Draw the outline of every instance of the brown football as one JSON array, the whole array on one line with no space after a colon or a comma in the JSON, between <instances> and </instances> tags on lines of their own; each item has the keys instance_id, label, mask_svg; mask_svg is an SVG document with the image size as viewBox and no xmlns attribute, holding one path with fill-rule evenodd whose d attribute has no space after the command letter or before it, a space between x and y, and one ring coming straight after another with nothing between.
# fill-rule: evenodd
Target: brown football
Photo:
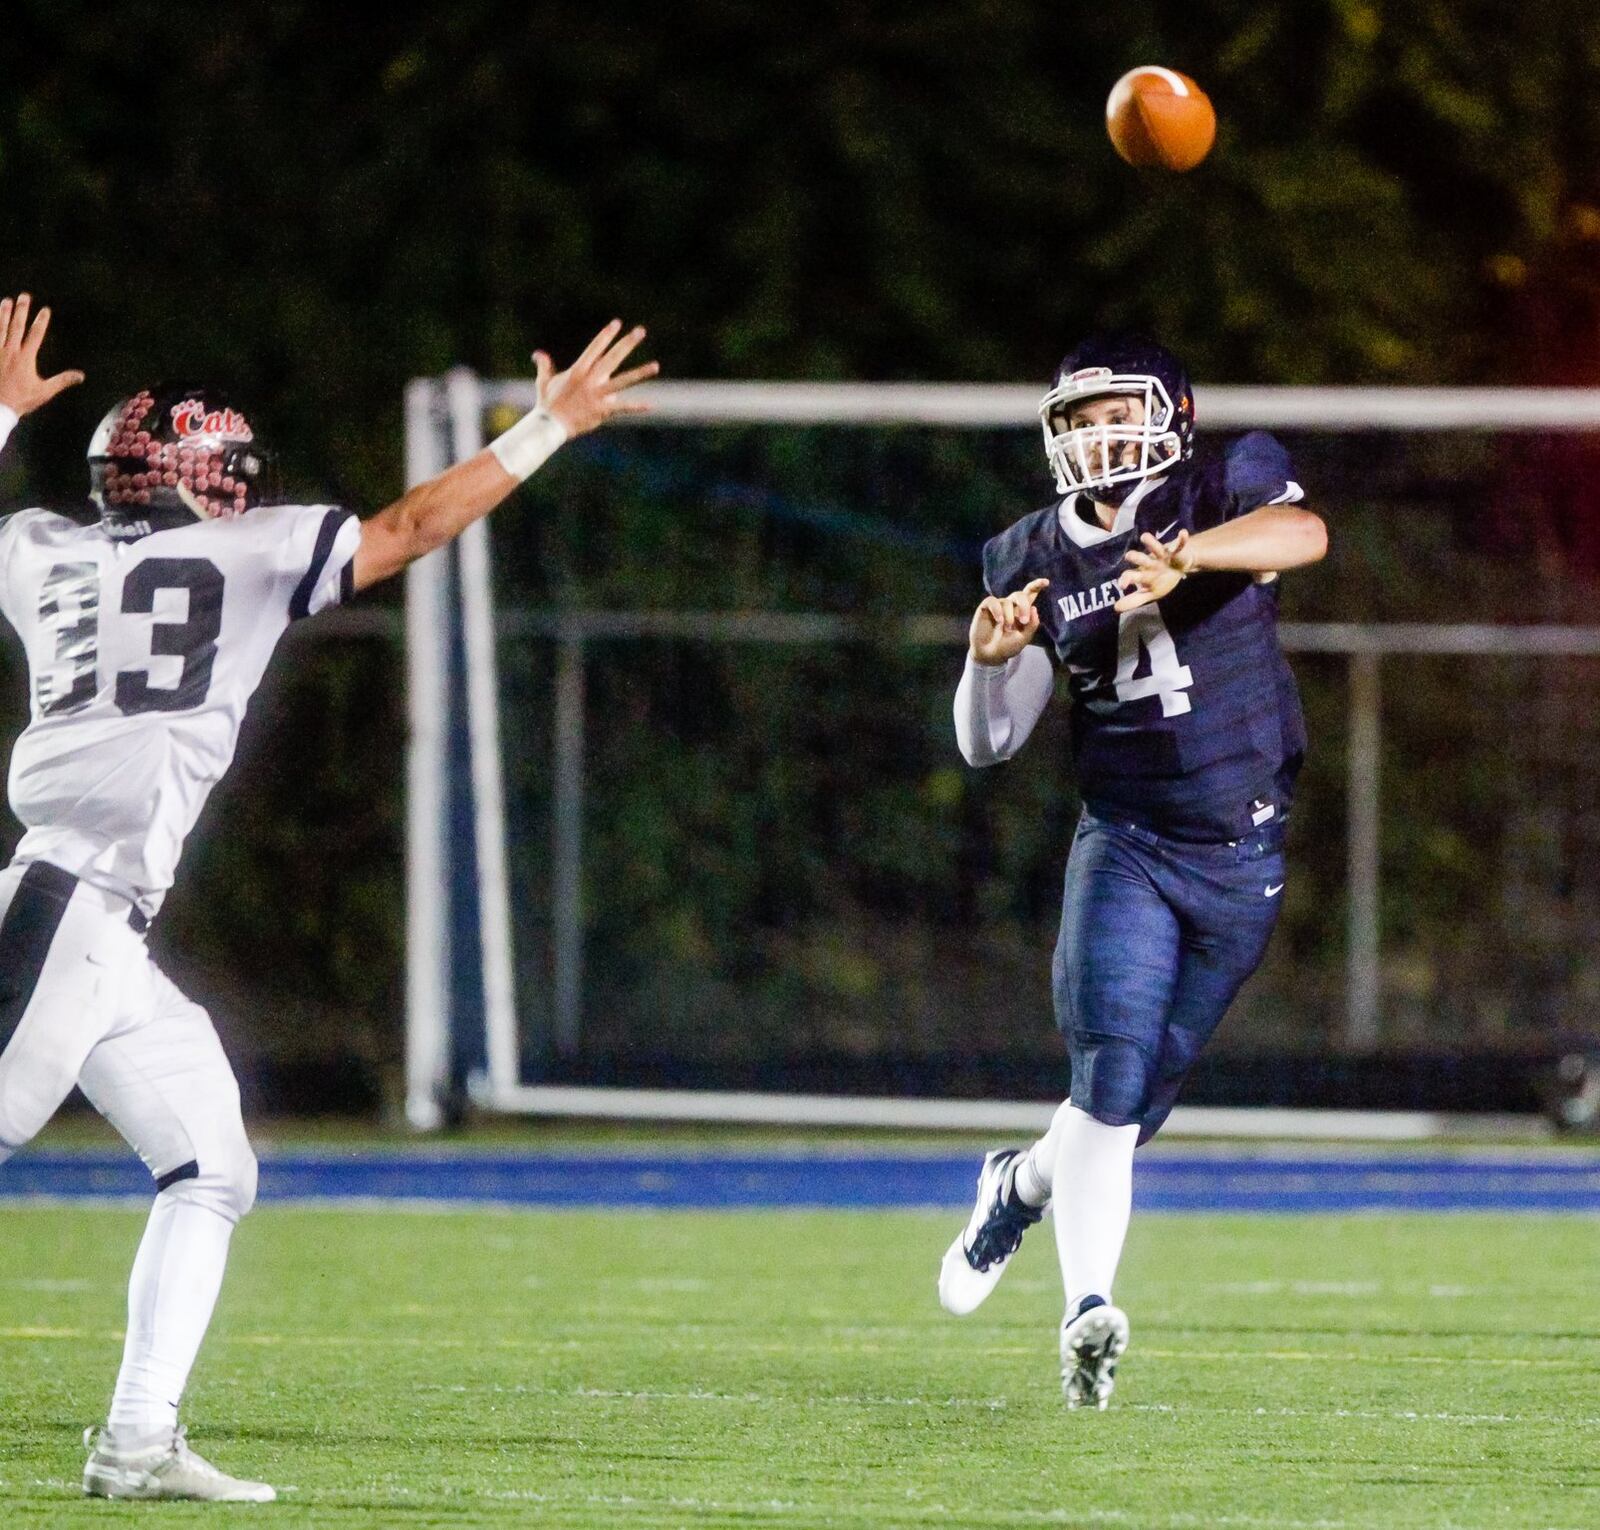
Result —
<instances>
[{"instance_id":1,"label":"brown football","mask_svg":"<svg viewBox=\"0 0 1600 1530\"><path fill-rule=\"evenodd\" d=\"M1119 156L1135 166L1157 166L1174 171L1187 171L1199 164L1210 150L1215 136L1215 113L1209 99L1191 77L1160 66L1142 66L1126 72L1114 85L1107 100L1107 132Z\"/></svg>"}]
</instances>

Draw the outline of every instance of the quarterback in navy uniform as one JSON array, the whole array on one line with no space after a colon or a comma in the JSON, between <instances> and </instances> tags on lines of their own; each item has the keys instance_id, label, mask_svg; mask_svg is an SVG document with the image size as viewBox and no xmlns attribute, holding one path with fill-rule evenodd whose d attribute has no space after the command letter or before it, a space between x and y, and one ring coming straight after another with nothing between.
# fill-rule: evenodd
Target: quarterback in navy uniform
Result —
<instances>
[{"instance_id":1,"label":"quarterback in navy uniform","mask_svg":"<svg viewBox=\"0 0 1600 1530\"><path fill-rule=\"evenodd\" d=\"M1068 678L1074 762L1083 809L1068 862L1052 982L1057 1020L1069 1044L1072 1094L1031 1149L993 1152L984 1160L973 1217L944 1257L938 1289L947 1310L969 1313L990 1293L1027 1229L1051 1203L1067 1303L1060 1348L1067 1405L1105 1407L1128 1336L1127 1318L1112 1302L1112 1285L1130 1215L1133 1150L1159 1131L1193 1062L1265 952L1282 901L1284 831L1306 738L1297 690L1276 638L1277 574L1319 560L1327 550L1324 523L1305 508L1285 449L1268 434L1248 434L1218 455L1194 455L1192 394L1183 365L1165 349L1136 336L1090 338L1064 360L1040 406L1046 449L1061 499L1015 524L984 547L985 586L955 704L957 737L967 763L982 767L1010 758L1024 744L1055 688L1050 650Z\"/></svg>"}]
</instances>

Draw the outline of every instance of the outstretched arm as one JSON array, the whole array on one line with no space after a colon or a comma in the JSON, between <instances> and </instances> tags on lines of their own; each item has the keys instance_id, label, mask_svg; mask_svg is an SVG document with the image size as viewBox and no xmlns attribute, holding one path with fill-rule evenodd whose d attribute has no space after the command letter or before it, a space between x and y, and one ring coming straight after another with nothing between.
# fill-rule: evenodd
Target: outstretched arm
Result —
<instances>
[{"instance_id":1,"label":"outstretched arm","mask_svg":"<svg viewBox=\"0 0 1600 1530\"><path fill-rule=\"evenodd\" d=\"M1133 610L1163 598L1188 574L1227 571L1270 575L1319 561L1327 551L1327 531L1321 517L1297 505L1264 505L1246 514L1194 534L1181 529L1173 541L1165 544L1147 532L1142 538L1143 550L1130 550L1126 556L1131 567L1118 581L1125 593L1114 605L1118 612Z\"/></svg>"},{"instance_id":2,"label":"outstretched arm","mask_svg":"<svg viewBox=\"0 0 1600 1530\"><path fill-rule=\"evenodd\" d=\"M601 331L568 370L557 375L547 354L535 352L539 402L536 408L481 452L420 484L361 525L361 541L354 557L353 584L358 591L400 572L407 565L452 540L502 502L566 440L596 428L616 415L644 413L649 406L620 398L626 390L658 373L655 361L619 373L618 368L646 336L644 328L636 327L623 336L621 322L614 320Z\"/></svg>"},{"instance_id":3,"label":"outstretched arm","mask_svg":"<svg viewBox=\"0 0 1600 1530\"><path fill-rule=\"evenodd\" d=\"M15 298L0 299L0 449L4 445L19 419L85 379L81 371L69 370L44 378L38 372L38 354L49 326L50 308L42 307L30 322L31 295L24 293Z\"/></svg>"}]
</instances>

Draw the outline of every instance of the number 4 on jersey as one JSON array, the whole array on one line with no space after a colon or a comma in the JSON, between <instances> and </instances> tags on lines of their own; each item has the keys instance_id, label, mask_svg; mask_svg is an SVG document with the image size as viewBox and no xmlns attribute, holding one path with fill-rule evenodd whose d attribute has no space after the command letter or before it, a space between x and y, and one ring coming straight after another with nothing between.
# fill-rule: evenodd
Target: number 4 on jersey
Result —
<instances>
[{"instance_id":1,"label":"number 4 on jersey","mask_svg":"<svg viewBox=\"0 0 1600 1530\"><path fill-rule=\"evenodd\" d=\"M1160 696L1163 717L1172 717L1191 712L1191 700L1185 692L1193 683L1192 670L1179 662L1174 642L1164 623L1157 605L1151 604L1119 615L1118 646L1118 667L1115 678L1115 690L1119 702L1129 702L1155 695ZM1136 678L1143 652L1149 654L1149 672Z\"/></svg>"}]
</instances>

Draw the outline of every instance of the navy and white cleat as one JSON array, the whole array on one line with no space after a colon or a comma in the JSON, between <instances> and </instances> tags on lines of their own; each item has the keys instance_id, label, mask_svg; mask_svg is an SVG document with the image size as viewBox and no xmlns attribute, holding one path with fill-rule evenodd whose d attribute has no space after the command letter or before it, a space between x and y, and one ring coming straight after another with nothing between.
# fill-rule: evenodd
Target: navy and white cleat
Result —
<instances>
[{"instance_id":1,"label":"navy and white cleat","mask_svg":"<svg viewBox=\"0 0 1600 1530\"><path fill-rule=\"evenodd\" d=\"M1084 1297L1075 1315L1062 1323L1060 1342L1063 1393L1069 1409L1092 1406L1100 1410L1106 1409L1114 1388L1117 1363L1129 1344L1129 1325L1125 1313L1098 1296Z\"/></svg>"},{"instance_id":2,"label":"navy and white cleat","mask_svg":"<svg viewBox=\"0 0 1600 1530\"><path fill-rule=\"evenodd\" d=\"M963 1316L976 1309L994 1289L1027 1228L1041 1221L1044 1209L1029 1207L1017 1197L1014 1187L1015 1174L1022 1157L1022 1150L1008 1149L988 1153L979 1175L975 1207L967 1226L945 1253L938 1278L939 1299L946 1311Z\"/></svg>"}]
</instances>

